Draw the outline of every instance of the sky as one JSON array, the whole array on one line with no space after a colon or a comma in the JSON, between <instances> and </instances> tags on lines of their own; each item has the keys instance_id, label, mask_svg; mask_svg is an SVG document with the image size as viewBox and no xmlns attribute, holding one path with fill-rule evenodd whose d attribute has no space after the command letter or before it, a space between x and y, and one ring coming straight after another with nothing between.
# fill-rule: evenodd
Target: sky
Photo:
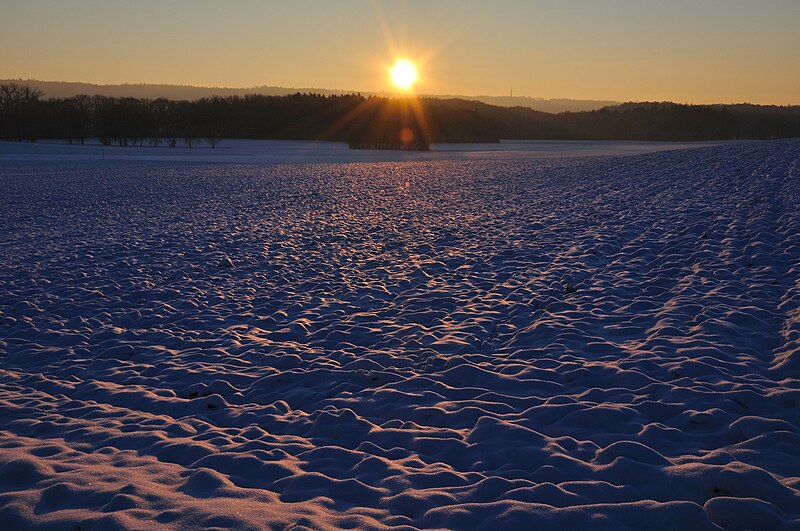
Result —
<instances>
[{"instance_id":1,"label":"sky","mask_svg":"<svg viewBox=\"0 0 800 531\"><path fill-rule=\"evenodd\" d=\"M671 101L693 103L729 103L800 104L800 0L440 0L436 1L324 0L271 1L267 0L0 0L0 77L98 83L155 83L230 87L273 86L374 91L391 90L387 71L396 57L405 57L418 64L420 78L415 91L428 94L519 96L626 101Z\"/></svg>"}]
</instances>

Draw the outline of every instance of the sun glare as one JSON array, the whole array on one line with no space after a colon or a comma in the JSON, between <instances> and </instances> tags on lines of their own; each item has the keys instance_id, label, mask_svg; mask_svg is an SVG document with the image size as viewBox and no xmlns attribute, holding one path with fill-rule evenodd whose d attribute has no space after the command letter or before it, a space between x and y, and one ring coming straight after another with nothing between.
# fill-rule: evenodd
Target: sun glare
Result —
<instances>
[{"instance_id":1,"label":"sun glare","mask_svg":"<svg viewBox=\"0 0 800 531\"><path fill-rule=\"evenodd\" d=\"M410 90L417 80L417 70L415 65L407 59L397 59L396 61L390 70L391 82L397 87L403 90Z\"/></svg>"}]
</instances>

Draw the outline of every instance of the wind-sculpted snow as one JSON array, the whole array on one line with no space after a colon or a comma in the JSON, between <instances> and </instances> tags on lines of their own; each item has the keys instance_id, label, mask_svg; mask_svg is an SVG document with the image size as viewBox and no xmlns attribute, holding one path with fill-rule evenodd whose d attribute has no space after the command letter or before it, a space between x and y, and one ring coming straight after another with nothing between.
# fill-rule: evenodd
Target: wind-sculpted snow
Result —
<instances>
[{"instance_id":1,"label":"wind-sculpted snow","mask_svg":"<svg viewBox=\"0 0 800 531\"><path fill-rule=\"evenodd\" d=\"M773 141L622 157L298 165L210 165L134 162L5 162L0 171L0 529L330 529L334 528L571 529L799 529L800 510L800 141Z\"/></svg>"}]
</instances>

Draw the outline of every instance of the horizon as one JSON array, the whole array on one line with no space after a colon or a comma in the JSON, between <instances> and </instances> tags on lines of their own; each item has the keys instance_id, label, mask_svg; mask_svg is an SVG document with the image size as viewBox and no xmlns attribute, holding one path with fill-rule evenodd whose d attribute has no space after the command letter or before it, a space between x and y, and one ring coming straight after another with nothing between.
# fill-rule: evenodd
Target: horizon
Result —
<instances>
[{"instance_id":1,"label":"horizon","mask_svg":"<svg viewBox=\"0 0 800 531\"><path fill-rule=\"evenodd\" d=\"M800 5L789 0L773 0L755 4L741 0L672 3L668 6L617 0L599 6L584 0L560 4L549 0L533 3L510 1L489 5L443 1L432 6L416 1L394 3L361 0L335 5L312 1L283 5L243 2L223 9L210 2L136 3L90 1L68 7L43 1L6 3L0 6L0 78L49 80L102 85L168 85L239 90L262 87L308 88L348 92L381 93L393 91L386 73L396 59L407 58L420 68L415 93L434 96L507 97L635 102L664 101L693 104L748 103L767 105L800 105L800 71L787 65L800 63L800 37L794 28L800 17Z\"/></svg>"},{"instance_id":2,"label":"horizon","mask_svg":"<svg viewBox=\"0 0 800 531\"><path fill-rule=\"evenodd\" d=\"M204 90L245 91L249 90L270 89L285 91L298 91L298 93L319 94L313 91L335 94L355 94L384 97L401 97L409 95L399 91L386 90L375 91L321 87L262 85L240 87L236 86L209 86L163 83L142 82L98 83L84 81L64 80L51 80L27 78L0 78L1 82L10 82L24 85L31 82L46 84L87 85L102 88L135 87L162 87ZM494 99L532 100L546 102L562 101L579 103L584 102L608 103L612 105L658 103L672 103L680 105L712 106L717 105L750 105L768 107L799 107L800 103L781 104L777 103L766 103L754 101L713 101L700 103L685 101L663 100L641 100L601 99L597 98L581 99L561 97L548 98L527 95L455 94L414 93L415 97L425 98L478 100L479 98ZM45 93L44 98L56 98L61 96L51 96Z\"/></svg>"}]
</instances>

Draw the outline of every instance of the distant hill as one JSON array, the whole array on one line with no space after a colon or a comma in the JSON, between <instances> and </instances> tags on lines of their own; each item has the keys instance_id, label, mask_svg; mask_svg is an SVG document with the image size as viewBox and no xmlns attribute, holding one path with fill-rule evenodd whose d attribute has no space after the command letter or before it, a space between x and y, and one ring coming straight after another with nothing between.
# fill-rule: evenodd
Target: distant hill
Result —
<instances>
[{"instance_id":1,"label":"distant hill","mask_svg":"<svg viewBox=\"0 0 800 531\"><path fill-rule=\"evenodd\" d=\"M481 102L490 105L502 107L520 107L532 109L537 111L551 113L555 114L563 112L579 112L596 110L609 106L619 105L621 102L606 100L579 100L559 98L560 99L548 99L519 96L476 96L472 97L455 95L453 96L434 96L441 99L461 99Z\"/></svg>"},{"instance_id":2,"label":"distant hill","mask_svg":"<svg viewBox=\"0 0 800 531\"><path fill-rule=\"evenodd\" d=\"M744 103L737 103L735 104L727 104L693 105L695 106L712 108L717 110L728 111L737 116L752 117L800 117L800 105L767 105ZM649 110L666 109L677 105L672 102L628 102L608 107L611 110L628 111L638 109L645 109Z\"/></svg>"},{"instance_id":3,"label":"distant hill","mask_svg":"<svg viewBox=\"0 0 800 531\"><path fill-rule=\"evenodd\" d=\"M130 97L150 99L163 98L174 100L196 100L204 97L219 96L242 96L248 94L255 94L273 96L281 96L299 93L312 93L324 95L338 95L359 93L365 95L393 96L389 93L348 90L335 90L315 88L303 88L268 86L261 86L246 88L202 87L179 85L145 84L127 84L105 85L75 82L45 81L26 79L0 79L0 84L14 83L29 86L42 91L45 98L61 98L79 95L100 95L112 97ZM590 111L621 103L616 101L602 100L548 99L519 96L502 96L424 95L422 96L443 99L460 99L480 102L501 107L521 107L550 113Z\"/></svg>"},{"instance_id":4,"label":"distant hill","mask_svg":"<svg viewBox=\"0 0 800 531\"><path fill-rule=\"evenodd\" d=\"M248 88L200 87L184 85L149 84L117 84L105 85L77 82L47 81L24 79L2 79L0 84L14 83L29 86L42 91L45 98L64 98L83 94L92 96L97 95L112 97L129 97L149 99L163 98L171 100L196 100L204 97L219 96L241 96L249 94L280 96L298 93L312 93L326 95L355 93L356 91L333 90L314 88L290 88L270 86L263 86Z\"/></svg>"}]
</instances>

